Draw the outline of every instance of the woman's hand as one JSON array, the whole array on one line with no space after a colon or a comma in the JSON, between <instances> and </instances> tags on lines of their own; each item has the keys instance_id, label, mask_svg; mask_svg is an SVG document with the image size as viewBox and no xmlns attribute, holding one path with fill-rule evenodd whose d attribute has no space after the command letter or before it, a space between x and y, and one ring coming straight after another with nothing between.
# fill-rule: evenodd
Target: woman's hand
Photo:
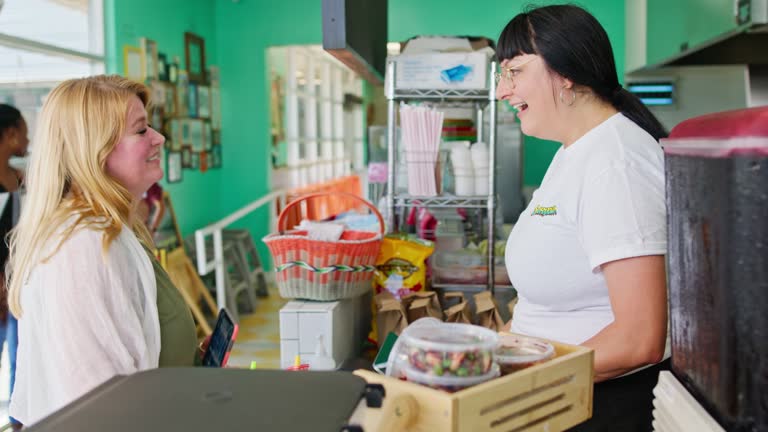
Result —
<instances>
[{"instance_id":1,"label":"woman's hand","mask_svg":"<svg viewBox=\"0 0 768 432\"><path fill-rule=\"evenodd\" d=\"M202 340L198 346L198 354L200 358L201 362L202 361L210 343L210 340L211 336L209 335Z\"/></svg>"},{"instance_id":2,"label":"woman's hand","mask_svg":"<svg viewBox=\"0 0 768 432\"><path fill-rule=\"evenodd\" d=\"M660 362L663 358L667 334L667 322L668 312L665 265L664 255L628 258L603 264L602 269L608 287L609 295L614 316L614 321L582 345L595 349L595 381L600 381L616 377L640 367Z\"/></svg>"}]
</instances>

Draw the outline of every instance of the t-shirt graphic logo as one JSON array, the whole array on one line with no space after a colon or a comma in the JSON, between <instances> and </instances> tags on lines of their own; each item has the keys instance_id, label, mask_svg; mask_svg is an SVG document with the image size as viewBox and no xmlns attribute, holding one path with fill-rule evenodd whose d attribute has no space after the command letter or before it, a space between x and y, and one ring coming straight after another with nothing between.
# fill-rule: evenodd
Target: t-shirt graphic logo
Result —
<instances>
[{"instance_id":1,"label":"t-shirt graphic logo","mask_svg":"<svg viewBox=\"0 0 768 432\"><path fill-rule=\"evenodd\" d=\"M539 205L537 205L533 211L531 215L532 216L553 216L557 214L557 206L550 206L546 207Z\"/></svg>"}]
</instances>

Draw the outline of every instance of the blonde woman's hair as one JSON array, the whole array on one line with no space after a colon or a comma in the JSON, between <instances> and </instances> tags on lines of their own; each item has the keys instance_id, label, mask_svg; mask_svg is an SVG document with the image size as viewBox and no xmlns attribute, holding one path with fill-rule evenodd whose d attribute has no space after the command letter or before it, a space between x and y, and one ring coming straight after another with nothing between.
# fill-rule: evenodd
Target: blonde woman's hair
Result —
<instances>
[{"instance_id":1,"label":"blonde woman's hair","mask_svg":"<svg viewBox=\"0 0 768 432\"><path fill-rule=\"evenodd\" d=\"M153 243L146 226L134 215L135 199L131 193L106 171L106 160L121 138L126 129L127 115L132 98L137 96L146 107L150 94L146 86L116 75L101 75L66 81L57 86L48 96L40 113L28 170L25 180L27 193L17 226L11 231L9 246L10 252L6 273L10 309L17 317L21 317L20 292L30 272L37 264L49 259L76 230L86 227L104 232L102 245L104 255L124 226L129 226L148 247ZM42 256L50 241L56 241L54 251L46 256ZM62 226L73 216L75 221L58 237Z\"/></svg>"}]
</instances>

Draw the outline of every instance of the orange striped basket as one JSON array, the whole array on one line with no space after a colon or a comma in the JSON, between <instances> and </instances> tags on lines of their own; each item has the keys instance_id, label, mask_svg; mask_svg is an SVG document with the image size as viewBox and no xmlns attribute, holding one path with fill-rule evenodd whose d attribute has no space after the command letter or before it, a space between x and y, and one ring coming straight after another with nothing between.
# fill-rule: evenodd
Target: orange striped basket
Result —
<instances>
[{"instance_id":1,"label":"orange striped basket","mask_svg":"<svg viewBox=\"0 0 768 432\"><path fill-rule=\"evenodd\" d=\"M380 250L385 227L381 214L371 203L355 195L346 193L331 192L305 195L289 203L280 214L278 221L278 233L269 235L263 238L273 258L279 292L282 297L326 301L330 301L360 296L371 290L371 280L375 269L374 265ZM377 216L380 226L380 232L345 230L339 240L334 242L310 239L305 230L286 230L286 215L292 214L294 206L299 206L306 201L308 206L312 198L326 198L331 194L337 199L350 199L369 208Z\"/></svg>"}]
</instances>

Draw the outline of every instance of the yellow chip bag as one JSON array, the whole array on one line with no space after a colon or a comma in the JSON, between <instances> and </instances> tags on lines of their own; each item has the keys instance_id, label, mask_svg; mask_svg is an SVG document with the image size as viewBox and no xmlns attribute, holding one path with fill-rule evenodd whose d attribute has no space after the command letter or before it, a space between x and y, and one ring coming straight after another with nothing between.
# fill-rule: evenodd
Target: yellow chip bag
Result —
<instances>
[{"instance_id":1,"label":"yellow chip bag","mask_svg":"<svg viewBox=\"0 0 768 432\"><path fill-rule=\"evenodd\" d=\"M432 253L435 245L430 241L399 235L389 235L384 238L379 255L376 262L376 270L374 274L374 287L377 294L385 290L390 292L398 299L408 294L424 290L426 285L426 260Z\"/></svg>"}]
</instances>

